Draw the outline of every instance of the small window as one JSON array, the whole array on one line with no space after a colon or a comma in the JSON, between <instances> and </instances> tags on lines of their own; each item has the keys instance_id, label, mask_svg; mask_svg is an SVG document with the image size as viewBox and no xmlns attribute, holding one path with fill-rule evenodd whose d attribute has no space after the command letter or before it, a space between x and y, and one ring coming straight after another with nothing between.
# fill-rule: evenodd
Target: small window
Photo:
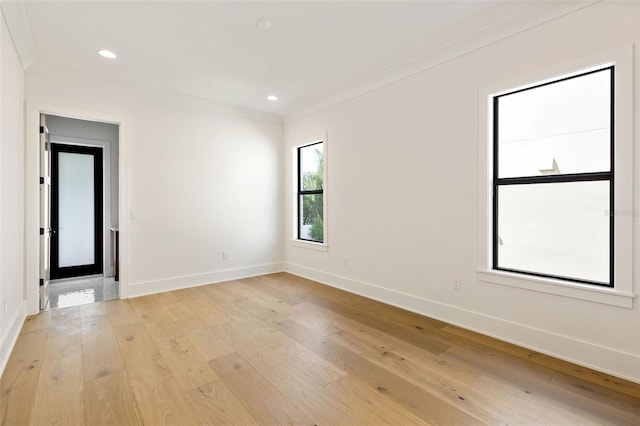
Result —
<instances>
[{"instance_id":1,"label":"small window","mask_svg":"<svg viewBox=\"0 0 640 426\"><path fill-rule=\"evenodd\" d=\"M324 222L323 218L324 200L324 157L323 142L319 141L308 145L302 146L297 148L298 171L297 175L298 187L297 195L298 201L297 238L300 240L320 243L324 243Z\"/></svg>"},{"instance_id":2,"label":"small window","mask_svg":"<svg viewBox=\"0 0 640 426\"><path fill-rule=\"evenodd\" d=\"M613 287L614 264L614 85L614 66L608 66L571 75L493 96L493 269L596 285Z\"/></svg>"}]
</instances>

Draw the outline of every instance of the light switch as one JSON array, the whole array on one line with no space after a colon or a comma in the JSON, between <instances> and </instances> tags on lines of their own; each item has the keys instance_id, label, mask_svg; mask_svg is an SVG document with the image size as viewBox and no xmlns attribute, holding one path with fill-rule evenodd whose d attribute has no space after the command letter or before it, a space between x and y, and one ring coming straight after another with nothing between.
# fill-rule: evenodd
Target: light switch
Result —
<instances>
[{"instance_id":1,"label":"light switch","mask_svg":"<svg viewBox=\"0 0 640 426\"><path fill-rule=\"evenodd\" d=\"M130 215L130 219L133 221L139 220L138 219L138 212L136 211L131 211Z\"/></svg>"}]
</instances>

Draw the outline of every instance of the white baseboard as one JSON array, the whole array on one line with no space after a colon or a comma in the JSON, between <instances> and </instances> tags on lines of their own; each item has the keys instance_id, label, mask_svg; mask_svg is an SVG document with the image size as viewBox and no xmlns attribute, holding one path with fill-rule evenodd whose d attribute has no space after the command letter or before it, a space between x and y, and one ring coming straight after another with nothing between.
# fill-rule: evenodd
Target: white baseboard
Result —
<instances>
[{"instance_id":1,"label":"white baseboard","mask_svg":"<svg viewBox=\"0 0 640 426\"><path fill-rule=\"evenodd\" d=\"M222 270L201 274L173 277L165 279L128 284L127 297L135 297L199 286L232 280L274 273L283 271L283 262L274 263Z\"/></svg>"},{"instance_id":2,"label":"white baseboard","mask_svg":"<svg viewBox=\"0 0 640 426\"><path fill-rule=\"evenodd\" d=\"M1 377L7 364L14 347L17 341L25 319L26 318L24 304L21 309L18 309L17 313L12 319L6 334L0 341L0 377Z\"/></svg>"},{"instance_id":3,"label":"white baseboard","mask_svg":"<svg viewBox=\"0 0 640 426\"><path fill-rule=\"evenodd\" d=\"M530 349L548 355L640 384L640 356L587 342L577 339L481 313L468 310L357 280L286 262L284 266L284 271L293 274L413 312Z\"/></svg>"}]
</instances>

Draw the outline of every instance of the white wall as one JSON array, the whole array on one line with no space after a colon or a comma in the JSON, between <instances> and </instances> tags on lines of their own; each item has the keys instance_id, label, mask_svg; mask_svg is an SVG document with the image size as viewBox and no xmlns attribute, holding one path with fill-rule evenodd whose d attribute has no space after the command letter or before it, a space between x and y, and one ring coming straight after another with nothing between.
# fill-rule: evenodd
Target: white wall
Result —
<instances>
[{"instance_id":1,"label":"white wall","mask_svg":"<svg viewBox=\"0 0 640 426\"><path fill-rule=\"evenodd\" d=\"M121 261L129 266L121 281L121 294L126 297L274 271L282 269L282 201L281 190L282 124L278 117L233 107L193 97L172 94L114 82L94 81L65 70L61 79L26 73L25 96L32 108L27 108L28 121L41 104L50 113L70 109L88 114L121 118L120 135L120 176L128 176L120 181L121 246L129 251ZM139 216L132 222L127 206ZM32 154L27 154L27 164L33 163ZM27 192L33 201L33 189L29 186ZM223 250L229 253L227 261L222 259ZM32 143L27 128L27 143ZM28 262L28 271L35 268Z\"/></svg>"},{"instance_id":2,"label":"white wall","mask_svg":"<svg viewBox=\"0 0 640 426\"><path fill-rule=\"evenodd\" d=\"M105 167L104 174L104 230L103 234L104 248L104 276L113 276L115 272L112 243L113 239L110 229L118 227L119 219L118 213L119 207L118 180L119 168L118 164L119 150L119 130L117 125L109 123L81 120L52 115L47 117L47 125L53 142L101 146L104 150L103 162Z\"/></svg>"},{"instance_id":3,"label":"white wall","mask_svg":"<svg viewBox=\"0 0 640 426\"><path fill-rule=\"evenodd\" d=\"M24 318L23 285L24 272L23 268L24 184L23 127L24 97L24 73L10 36L3 15L0 19L0 375L6 363Z\"/></svg>"},{"instance_id":4,"label":"white wall","mask_svg":"<svg viewBox=\"0 0 640 426\"><path fill-rule=\"evenodd\" d=\"M640 310L636 299L631 309L482 282L477 278L479 221L478 216L479 145L486 142L479 138L479 92L486 87L495 87L516 77L632 43L640 43L638 2L607 2L596 4L512 36L317 113L285 124L285 165L292 165L292 147L328 132L328 252L310 250L287 243L292 237L294 191L292 166L285 169L285 266L286 270L391 303L535 349L640 382ZM640 271L638 252L640 233L636 215L634 276ZM453 290L453 276L462 277L462 291ZM634 210L639 212L640 185L636 185ZM637 66L635 104L637 108L639 75ZM640 159L636 133L636 165Z\"/></svg>"}]
</instances>

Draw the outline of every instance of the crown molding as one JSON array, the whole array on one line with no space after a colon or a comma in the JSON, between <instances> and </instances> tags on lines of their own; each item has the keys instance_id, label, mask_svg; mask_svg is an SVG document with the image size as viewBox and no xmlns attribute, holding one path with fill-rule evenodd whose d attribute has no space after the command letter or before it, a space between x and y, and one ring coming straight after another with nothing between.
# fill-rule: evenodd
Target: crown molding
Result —
<instances>
[{"instance_id":1,"label":"crown molding","mask_svg":"<svg viewBox=\"0 0 640 426\"><path fill-rule=\"evenodd\" d=\"M0 7L22 66L25 71L33 64L37 61L37 56L35 47L23 2L23 0L14 0L10 1L4 1L0 2Z\"/></svg>"},{"instance_id":2,"label":"crown molding","mask_svg":"<svg viewBox=\"0 0 640 426\"><path fill-rule=\"evenodd\" d=\"M384 87L441 64L445 63L543 24L592 5L601 0L593 0L560 2L551 0L546 0L518 13L459 38L398 65L359 81L320 98L319 100L299 109L294 113L285 115L283 121L287 124L301 120L313 114Z\"/></svg>"}]
</instances>

